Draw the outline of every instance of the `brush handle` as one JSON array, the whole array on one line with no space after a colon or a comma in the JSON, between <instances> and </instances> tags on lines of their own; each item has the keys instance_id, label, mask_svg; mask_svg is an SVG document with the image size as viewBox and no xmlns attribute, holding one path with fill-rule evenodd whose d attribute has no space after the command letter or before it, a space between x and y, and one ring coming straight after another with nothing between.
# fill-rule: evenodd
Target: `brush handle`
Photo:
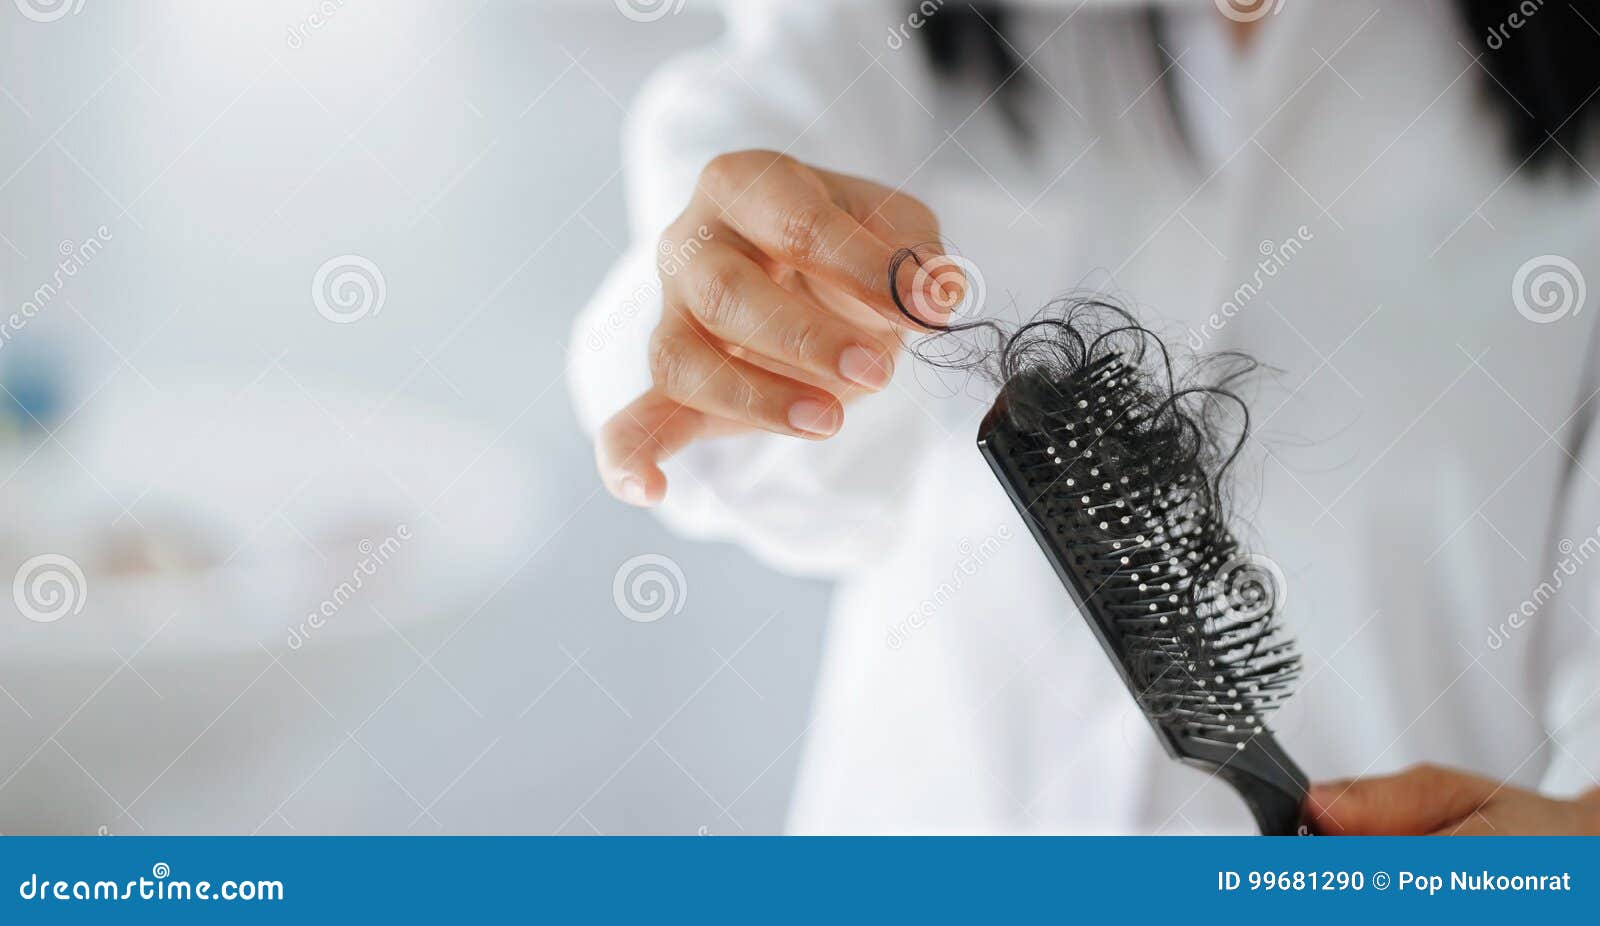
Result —
<instances>
[{"instance_id":1,"label":"brush handle","mask_svg":"<svg viewBox=\"0 0 1600 926\"><path fill-rule=\"evenodd\" d=\"M1216 766L1216 773L1235 789L1254 816L1261 834L1269 836L1309 835L1312 830L1304 811L1304 803L1308 782L1307 778L1276 742L1269 732L1251 738L1246 747Z\"/></svg>"},{"instance_id":2,"label":"brush handle","mask_svg":"<svg viewBox=\"0 0 1600 926\"><path fill-rule=\"evenodd\" d=\"M1299 798L1279 786L1248 775L1231 775L1224 769L1223 776L1242 798L1254 817L1261 835L1276 836L1310 835L1311 831L1308 820L1303 813L1303 798Z\"/></svg>"}]
</instances>

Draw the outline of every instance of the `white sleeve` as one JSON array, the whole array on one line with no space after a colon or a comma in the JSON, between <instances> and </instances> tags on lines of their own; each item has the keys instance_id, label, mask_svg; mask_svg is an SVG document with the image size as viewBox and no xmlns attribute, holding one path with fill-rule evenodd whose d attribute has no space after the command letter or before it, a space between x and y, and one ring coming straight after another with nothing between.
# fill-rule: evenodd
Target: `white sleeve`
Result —
<instances>
[{"instance_id":1,"label":"white sleeve","mask_svg":"<svg viewBox=\"0 0 1600 926\"><path fill-rule=\"evenodd\" d=\"M1551 582L1570 581L1526 623L1540 635L1533 653L1535 677L1544 679L1545 687L1538 704L1541 724L1549 738L1549 760L1538 789L1551 796L1571 797L1600 787L1600 673L1600 565L1600 482L1600 421L1591 421L1575 460L1570 464L1559 522L1555 571L1549 573ZM1583 392L1588 395L1600 382L1590 382Z\"/></svg>"},{"instance_id":2,"label":"white sleeve","mask_svg":"<svg viewBox=\"0 0 1600 926\"><path fill-rule=\"evenodd\" d=\"M784 151L800 160L896 186L915 171L930 124L913 97L929 93L930 76L915 47L888 50L881 32L894 3L781 3L741 1L727 12L728 30L716 44L674 60L651 78L629 114L623 142L631 243L577 320L569 346L570 383L580 422L591 436L606 419L649 386L645 346L660 314L660 288L653 256L658 235L686 206L702 167L717 154L756 147ZM903 361L888 389L850 404L841 433L821 443L763 433L698 442L664 466L670 487L660 513L672 527L693 536L738 541L778 568L802 574L842 573L893 538L905 499L906 469L937 424L917 404L928 405Z\"/></svg>"},{"instance_id":3,"label":"white sleeve","mask_svg":"<svg viewBox=\"0 0 1600 926\"><path fill-rule=\"evenodd\" d=\"M1565 450L1569 457L1555 519L1557 532L1548 555L1555 558L1553 571L1544 573L1560 591L1526 620L1526 626L1537 633L1531 657L1532 677L1545 683L1534 706L1549 743L1548 758L1538 789L1551 796L1572 797L1600 786L1600 654L1600 530L1600 415L1586 411L1583 416L1574 416L1574 428L1579 428L1575 451ZM1600 328L1590 335L1589 360L1579 394L1593 398L1600 385L1600 333ZM1566 447L1567 434L1558 429L1558 447Z\"/></svg>"}]
</instances>

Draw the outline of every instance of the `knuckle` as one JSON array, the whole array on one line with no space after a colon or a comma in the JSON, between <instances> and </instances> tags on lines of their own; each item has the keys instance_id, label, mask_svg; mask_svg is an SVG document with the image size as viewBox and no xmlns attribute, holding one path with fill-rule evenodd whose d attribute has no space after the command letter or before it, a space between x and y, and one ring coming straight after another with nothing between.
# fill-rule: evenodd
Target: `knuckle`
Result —
<instances>
[{"instance_id":1,"label":"knuckle","mask_svg":"<svg viewBox=\"0 0 1600 926\"><path fill-rule=\"evenodd\" d=\"M761 391L748 383L741 382L736 387L737 391L734 397L734 404L740 411L745 420L754 423L770 423L774 417L769 413L769 400Z\"/></svg>"},{"instance_id":2,"label":"knuckle","mask_svg":"<svg viewBox=\"0 0 1600 926\"><path fill-rule=\"evenodd\" d=\"M747 149L722 153L712 158L703 169L700 178L700 188L715 195L734 191L742 191L742 187L770 168L790 160L787 156L778 152L760 149Z\"/></svg>"},{"instance_id":3,"label":"knuckle","mask_svg":"<svg viewBox=\"0 0 1600 926\"><path fill-rule=\"evenodd\" d=\"M659 278L663 283L675 273L670 258L679 250L682 239L677 233L675 227L669 227L659 239L655 257L655 264Z\"/></svg>"},{"instance_id":4,"label":"knuckle","mask_svg":"<svg viewBox=\"0 0 1600 926\"><path fill-rule=\"evenodd\" d=\"M659 239L654 257L658 276L664 287L694 265L715 239L715 234L708 225L685 213L666 228Z\"/></svg>"},{"instance_id":5,"label":"knuckle","mask_svg":"<svg viewBox=\"0 0 1600 926\"><path fill-rule=\"evenodd\" d=\"M1408 766L1404 773L1408 777L1428 781L1438 780L1442 775L1442 767L1430 762L1418 762Z\"/></svg>"},{"instance_id":6,"label":"knuckle","mask_svg":"<svg viewBox=\"0 0 1600 926\"><path fill-rule=\"evenodd\" d=\"M783 257L802 269L820 263L824 257L823 249L832 208L831 204L818 200L809 200L788 210L783 216L780 231L779 249Z\"/></svg>"},{"instance_id":7,"label":"knuckle","mask_svg":"<svg viewBox=\"0 0 1600 926\"><path fill-rule=\"evenodd\" d=\"M727 189L737 178L739 153L723 153L712 158L702 170L699 180L700 188L714 193Z\"/></svg>"},{"instance_id":8,"label":"knuckle","mask_svg":"<svg viewBox=\"0 0 1600 926\"><path fill-rule=\"evenodd\" d=\"M648 352L649 367L653 383L669 396L681 397L693 391L696 386L693 346L680 336L661 334L659 328L651 339Z\"/></svg>"},{"instance_id":9,"label":"knuckle","mask_svg":"<svg viewBox=\"0 0 1600 926\"><path fill-rule=\"evenodd\" d=\"M785 356L808 363L823 362L824 344L827 339L824 333L815 325L806 323L798 323L783 328L781 335L781 349Z\"/></svg>"},{"instance_id":10,"label":"knuckle","mask_svg":"<svg viewBox=\"0 0 1600 926\"><path fill-rule=\"evenodd\" d=\"M708 328L717 331L724 331L734 324L741 310L740 283L738 271L725 266L712 269L705 273L696 281L691 310Z\"/></svg>"}]
</instances>

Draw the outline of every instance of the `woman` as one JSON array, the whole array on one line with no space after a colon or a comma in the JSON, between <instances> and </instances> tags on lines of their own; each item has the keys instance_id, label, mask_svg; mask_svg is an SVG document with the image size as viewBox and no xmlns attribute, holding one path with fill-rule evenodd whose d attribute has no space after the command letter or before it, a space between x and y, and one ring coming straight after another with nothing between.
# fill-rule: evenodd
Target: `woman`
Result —
<instances>
[{"instance_id":1,"label":"woman","mask_svg":"<svg viewBox=\"0 0 1600 926\"><path fill-rule=\"evenodd\" d=\"M1278 370L1250 394L1257 429L1236 472L1252 547L1272 556L1288 589L1285 616L1306 658L1302 688L1273 722L1288 750L1318 780L1309 807L1326 833L1600 832L1600 562L1600 460L1593 445L1595 309L1585 310L1584 275L1595 279L1599 185L1582 164L1600 20L1566 4L1528 12L1511 3L1291 2L1240 8L1202 0L1148 8L1123 3L1023 4L1001 11L950 3L729 4L726 39L663 69L637 103L626 144L635 242L577 325L573 385L608 489L697 536L738 540L784 569L838 578L839 590L792 816L796 832L1248 832L1250 818L1226 787L1167 760L972 445L991 392L929 372L901 349L912 328L890 305L884 271L895 248L942 238L968 269L943 295L988 318L1017 319L1063 291L1088 290L1120 298L1172 337L1205 350L1241 348Z\"/></svg>"}]
</instances>

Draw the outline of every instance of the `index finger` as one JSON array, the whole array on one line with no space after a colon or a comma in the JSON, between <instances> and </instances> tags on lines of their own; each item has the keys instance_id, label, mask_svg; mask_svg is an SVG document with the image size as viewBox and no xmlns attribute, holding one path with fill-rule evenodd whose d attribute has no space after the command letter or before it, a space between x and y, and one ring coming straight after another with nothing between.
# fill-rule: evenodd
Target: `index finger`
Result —
<instances>
[{"instance_id":1,"label":"index finger","mask_svg":"<svg viewBox=\"0 0 1600 926\"><path fill-rule=\"evenodd\" d=\"M710 199L721 208L728 222L742 237L770 259L837 288L900 325L915 326L895 305L888 273L898 246L881 237L861 219L842 206L838 200L848 201L849 190L831 188L826 175L774 154L774 161L751 177L750 170L709 169L705 181ZM902 268L907 291L913 284L914 266Z\"/></svg>"}]
</instances>

